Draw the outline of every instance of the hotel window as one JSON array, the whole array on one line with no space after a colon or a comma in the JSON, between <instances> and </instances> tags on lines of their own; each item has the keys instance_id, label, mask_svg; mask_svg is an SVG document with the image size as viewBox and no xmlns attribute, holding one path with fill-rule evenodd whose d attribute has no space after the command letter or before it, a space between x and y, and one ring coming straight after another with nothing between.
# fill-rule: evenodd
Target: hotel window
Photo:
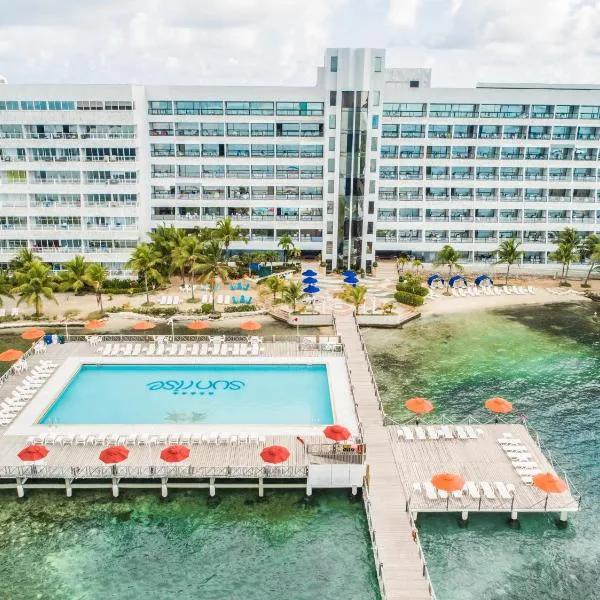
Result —
<instances>
[{"instance_id":1,"label":"hotel window","mask_svg":"<svg viewBox=\"0 0 600 600\"><path fill-rule=\"evenodd\" d=\"M331 129L335 129L336 127L336 115L334 114L329 116L329 128Z\"/></svg>"},{"instance_id":2,"label":"hotel window","mask_svg":"<svg viewBox=\"0 0 600 600\"><path fill-rule=\"evenodd\" d=\"M223 123L202 123L201 126L201 136L224 136L224 127Z\"/></svg>"},{"instance_id":3,"label":"hotel window","mask_svg":"<svg viewBox=\"0 0 600 600\"><path fill-rule=\"evenodd\" d=\"M200 105L201 115L223 115L223 102L219 101L200 101Z\"/></svg>"},{"instance_id":4,"label":"hotel window","mask_svg":"<svg viewBox=\"0 0 600 600\"><path fill-rule=\"evenodd\" d=\"M44 101L21 101L21 110L27 111L38 110L47 110L47 103Z\"/></svg>"},{"instance_id":5,"label":"hotel window","mask_svg":"<svg viewBox=\"0 0 600 600\"><path fill-rule=\"evenodd\" d=\"M380 102L380 91L378 90L374 90L371 97L372 99L372 106L379 106Z\"/></svg>"},{"instance_id":6,"label":"hotel window","mask_svg":"<svg viewBox=\"0 0 600 600\"><path fill-rule=\"evenodd\" d=\"M420 86L420 82L417 80L410 80L409 87L412 88L419 88Z\"/></svg>"},{"instance_id":7,"label":"hotel window","mask_svg":"<svg viewBox=\"0 0 600 600\"><path fill-rule=\"evenodd\" d=\"M330 91L330 100L329 102L330 106L336 106L337 98L337 92L335 91Z\"/></svg>"},{"instance_id":8,"label":"hotel window","mask_svg":"<svg viewBox=\"0 0 600 600\"><path fill-rule=\"evenodd\" d=\"M231 101L227 101L226 104L226 114L231 115L250 115L250 102Z\"/></svg>"},{"instance_id":9,"label":"hotel window","mask_svg":"<svg viewBox=\"0 0 600 600\"><path fill-rule=\"evenodd\" d=\"M377 151L378 145L378 138L376 137L372 137L371 140L371 151Z\"/></svg>"},{"instance_id":10,"label":"hotel window","mask_svg":"<svg viewBox=\"0 0 600 600\"><path fill-rule=\"evenodd\" d=\"M277 102L277 115L282 116L322 116L324 112L324 104L321 102Z\"/></svg>"},{"instance_id":11,"label":"hotel window","mask_svg":"<svg viewBox=\"0 0 600 600\"><path fill-rule=\"evenodd\" d=\"M557 105L555 109L555 119L574 119L578 118L579 111L579 107L575 105Z\"/></svg>"},{"instance_id":12,"label":"hotel window","mask_svg":"<svg viewBox=\"0 0 600 600\"><path fill-rule=\"evenodd\" d=\"M335 151L335 141L336 141L335 137L329 137L329 151Z\"/></svg>"},{"instance_id":13,"label":"hotel window","mask_svg":"<svg viewBox=\"0 0 600 600\"><path fill-rule=\"evenodd\" d=\"M554 114L554 105L533 105L531 111L531 118L552 118Z\"/></svg>"},{"instance_id":14,"label":"hotel window","mask_svg":"<svg viewBox=\"0 0 600 600\"><path fill-rule=\"evenodd\" d=\"M249 136L250 130L248 123L227 123L227 135L230 136L245 137Z\"/></svg>"},{"instance_id":15,"label":"hotel window","mask_svg":"<svg viewBox=\"0 0 600 600\"><path fill-rule=\"evenodd\" d=\"M375 56L374 59L374 72L382 72L383 58L379 56Z\"/></svg>"},{"instance_id":16,"label":"hotel window","mask_svg":"<svg viewBox=\"0 0 600 600\"><path fill-rule=\"evenodd\" d=\"M279 137L299 137L300 133L300 123L276 123L276 135Z\"/></svg>"},{"instance_id":17,"label":"hotel window","mask_svg":"<svg viewBox=\"0 0 600 600\"><path fill-rule=\"evenodd\" d=\"M333 72L337 72L338 68L338 56L334 55L330 57L330 71Z\"/></svg>"},{"instance_id":18,"label":"hotel window","mask_svg":"<svg viewBox=\"0 0 600 600\"><path fill-rule=\"evenodd\" d=\"M14 111L19 110L19 103L16 101L0 101L0 111Z\"/></svg>"},{"instance_id":19,"label":"hotel window","mask_svg":"<svg viewBox=\"0 0 600 600\"><path fill-rule=\"evenodd\" d=\"M75 103L71 101L49 101L48 106L49 110L61 111L71 110L75 110ZM0 110L2 110L1 105Z\"/></svg>"},{"instance_id":20,"label":"hotel window","mask_svg":"<svg viewBox=\"0 0 600 600\"><path fill-rule=\"evenodd\" d=\"M257 137L270 137L274 136L275 132L274 123L251 123L251 135Z\"/></svg>"},{"instance_id":21,"label":"hotel window","mask_svg":"<svg viewBox=\"0 0 600 600\"><path fill-rule=\"evenodd\" d=\"M251 153L253 157L275 157L275 146L272 144L252 144L251 149Z\"/></svg>"},{"instance_id":22,"label":"hotel window","mask_svg":"<svg viewBox=\"0 0 600 600\"><path fill-rule=\"evenodd\" d=\"M335 172L335 159L328 159L328 172L331 173Z\"/></svg>"},{"instance_id":23,"label":"hotel window","mask_svg":"<svg viewBox=\"0 0 600 600\"><path fill-rule=\"evenodd\" d=\"M76 105L77 110L103 110L104 106L102 101L78 101Z\"/></svg>"},{"instance_id":24,"label":"hotel window","mask_svg":"<svg viewBox=\"0 0 600 600\"><path fill-rule=\"evenodd\" d=\"M377 129L379 124L379 115L373 115L372 118L372 129Z\"/></svg>"},{"instance_id":25,"label":"hotel window","mask_svg":"<svg viewBox=\"0 0 600 600\"><path fill-rule=\"evenodd\" d=\"M579 118L583 119L600 119L600 106L581 106Z\"/></svg>"},{"instance_id":26,"label":"hotel window","mask_svg":"<svg viewBox=\"0 0 600 600\"><path fill-rule=\"evenodd\" d=\"M250 102L250 115L274 115L274 103L272 102L263 101L259 102Z\"/></svg>"},{"instance_id":27,"label":"hotel window","mask_svg":"<svg viewBox=\"0 0 600 600\"><path fill-rule=\"evenodd\" d=\"M148 114L155 115L169 115L173 114L172 102L168 101L148 101Z\"/></svg>"}]
</instances>

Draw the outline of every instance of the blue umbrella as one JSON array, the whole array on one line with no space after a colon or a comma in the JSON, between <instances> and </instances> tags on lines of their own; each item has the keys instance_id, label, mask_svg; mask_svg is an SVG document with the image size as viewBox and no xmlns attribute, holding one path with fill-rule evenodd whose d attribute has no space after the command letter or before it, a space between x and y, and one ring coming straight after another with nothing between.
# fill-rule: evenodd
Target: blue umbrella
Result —
<instances>
[{"instance_id":1,"label":"blue umbrella","mask_svg":"<svg viewBox=\"0 0 600 600\"><path fill-rule=\"evenodd\" d=\"M303 291L306 293L310 294L314 294L319 292L320 290L320 288L314 285L308 285Z\"/></svg>"},{"instance_id":2,"label":"blue umbrella","mask_svg":"<svg viewBox=\"0 0 600 600\"><path fill-rule=\"evenodd\" d=\"M317 279L314 277L307 277L303 279L303 283L306 284L315 284L317 283Z\"/></svg>"},{"instance_id":3,"label":"blue umbrella","mask_svg":"<svg viewBox=\"0 0 600 600\"><path fill-rule=\"evenodd\" d=\"M302 275L308 277L313 277L317 276L317 273L310 269L303 272Z\"/></svg>"},{"instance_id":4,"label":"blue umbrella","mask_svg":"<svg viewBox=\"0 0 600 600\"><path fill-rule=\"evenodd\" d=\"M346 283L352 285L359 283L359 280L354 276L349 276L344 279L345 284Z\"/></svg>"},{"instance_id":5,"label":"blue umbrella","mask_svg":"<svg viewBox=\"0 0 600 600\"><path fill-rule=\"evenodd\" d=\"M345 277L349 277L354 276L355 278L356 274L354 271L350 270L347 270L342 273L342 275Z\"/></svg>"}]
</instances>

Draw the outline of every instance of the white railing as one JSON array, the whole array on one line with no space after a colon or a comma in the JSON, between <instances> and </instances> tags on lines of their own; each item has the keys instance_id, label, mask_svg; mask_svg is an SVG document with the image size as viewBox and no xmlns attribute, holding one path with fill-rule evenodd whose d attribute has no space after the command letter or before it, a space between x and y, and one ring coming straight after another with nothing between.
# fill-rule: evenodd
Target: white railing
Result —
<instances>
[{"instance_id":1,"label":"white railing","mask_svg":"<svg viewBox=\"0 0 600 600\"><path fill-rule=\"evenodd\" d=\"M0 386L2 386L8 379L10 377L17 372L15 367L17 363L15 363L9 367L5 373L0 376ZM33 353L34 345L32 345L23 355L22 360L25 360Z\"/></svg>"}]
</instances>

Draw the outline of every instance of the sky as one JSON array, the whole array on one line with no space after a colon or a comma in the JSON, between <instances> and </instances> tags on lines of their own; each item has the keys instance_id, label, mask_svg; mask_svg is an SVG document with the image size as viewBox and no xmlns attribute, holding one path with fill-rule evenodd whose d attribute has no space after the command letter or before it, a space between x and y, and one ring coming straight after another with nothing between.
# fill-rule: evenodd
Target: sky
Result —
<instances>
[{"instance_id":1,"label":"sky","mask_svg":"<svg viewBox=\"0 0 600 600\"><path fill-rule=\"evenodd\" d=\"M471 87L479 81L497 82L600 83L600 0L0 0L0 73L12 83L88 83L314 85L317 66L322 65L326 47L387 47L387 67L429 67L433 69L432 86Z\"/></svg>"}]
</instances>

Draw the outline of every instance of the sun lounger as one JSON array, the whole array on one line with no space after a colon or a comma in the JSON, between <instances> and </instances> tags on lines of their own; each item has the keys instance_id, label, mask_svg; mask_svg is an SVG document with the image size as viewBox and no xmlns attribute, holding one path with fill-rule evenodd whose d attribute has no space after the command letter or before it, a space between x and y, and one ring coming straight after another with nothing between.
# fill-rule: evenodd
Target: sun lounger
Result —
<instances>
[{"instance_id":1,"label":"sun lounger","mask_svg":"<svg viewBox=\"0 0 600 600\"><path fill-rule=\"evenodd\" d=\"M163 355L165 350L165 346L163 343L159 343L157 346L156 351L156 355Z\"/></svg>"},{"instance_id":2,"label":"sun lounger","mask_svg":"<svg viewBox=\"0 0 600 600\"><path fill-rule=\"evenodd\" d=\"M448 498L448 492L445 491L440 489L441 490L437 490L438 496L440 499L444 499L444 500Z\"/></svg>"},{"instance_id":3,"label":"sun lounger","mask_svg":"<svg viewBox=\"0 0 600 600\"><path fill-rule=\"evenodd\" d=\"M414 482L413 485L413 492L420 494L421 492L421 484L418 482Z\"/></svg>"},{"instance_id":4,"label":"sun lounger","mask_svg":"<svg viewBox=\"0 0 600 600\"><path fill-rule=\"evenodd\" d=\"M478 486L472 481L467 481L465 484L466 491L467 491L472 499L476 499L476 500L480 499L480 495Z\"/></svg>"},{"instance_id":5,"label":"sun lounger","mask_svg":"<svg viewBox=\"0 0 600 600\"><path fill-rule=\"evenodd\" d=\"M216 302L218 304L223 304L223 295L217 295Z\"/></svg>"},{"instance_id":6,"label":"sun lounger","mask_svg":"<svg viewBox=\"0 0 600 600\"><path fill-rule=\"evenodd\" d=\"M254 434L250 434L249 439L249 443L252 444L258 444L258 435Z\"/></svg>"},{"instance_id":7,"label":"sun lounger","mask_svg":"<svg viewBox=\"0 0 600 600\"><path fill-rule=\"evenodd\" d=\"M532 457L531 453L525 452L512 452L507 451L506 453L507 457L513 461L527 461L532 458Z\"/></svg>"},{"instance_id":8,"label":"sun lounger","mask_svg":"<svg viewBox=\"0 0 600 600\"><path fill-rule=\"evenodd\" d=\"M137 343L139 344L135 344L132 351L132 355L135 356L139 356L141 351L141 344Z\"/></svg>"},{"instance_id":9,"label":"sun lounger","mask_svg":"<svg viewBox=\"0 0 600 600\"><path fill-rule=\"evenodd\" d=\"M126 344L122 351L123 356L127 356L131 355L133 348L133 344L129 343L127 344Z\"/></svg>"},{"instance_id":10,"label":"sun lounger","mask_svg":"<svg viewBox=\"0 0 600 600\"><path fill-rule=\"evenodd\" d=\"M181 301L179 296L175 296L174 295L172 304L177 306L178 305L179 305Z\"/></svg>"},{"instance_id":11,"label":"sun lounger","mask_svg":"<svg viewBox=\"0 0 600 600\"><path fill-rule=\"evenodd\" d=\"M439 436L438 431L435 427L431 426L427 426L426 428L427 434L430 439L437 440Z\"/></svg>"},{"instance_id":12,"label":"sun lounger","mask_svg":"<svg viewBox=\"0 0 600 600\"><path fill-rule=\"evenodd\" d=\"M233 346L232 355L235 356L239 356L240 352L240 344L238 343L234 343Z\"/></svg>"},{"instance_id":13,"label":"sun lounger","mask_svg":"<svg viewBox=\"0 0 600 600\"><path fill-rule=\"evenodd\" d=\"M462 426L457 425L455 428L457 433L458 438L464 440L468 439L468 438L467 434Z\"/></svg>"},{"instance_id":14,"label":"sun lounger","mask_svg":"<svg viewBox=\"0 0 600 600\"><path fill-rule=\"evenodd\" d=\"M512 497L515 495L516 491L515 485L511 483L506 483L505 486L507 491L511 496Z\"/></svg>"},{"instance_id":15,"label":"sun lounger","mask_svg":"<svg viewBox=\"0 0 600 600\"><path fill-rule=\"evenodd\" d=\"M414 438L413 433L411 428L407 426L402 426L401 430L402 430L404 438L405 439L411 441L409 440L414 440Z\"/></svg>"},{"instance_id":16,"label":"sun lounger","mask_svg":"<svg viewBox=\"0 0 600 600\"><path fill-rule=\"evenodd\" d=\"M171 356L175 356L177 352L178 348L178 344L174 343L171 343L168 350L168 354Z\"/></svg>"},{"instance_id":17,"label":"sun lounger","mask_svg":"<svg viewBox=\"0 0 600 600\"><path fill-rule=\"evenodd\" d=\"M104 356L107 356L111 354L112 350L112 345L111 343L107 343L102 352L103 357Z\"/></svg>"},{"instance_id":18,"label":"sun lounger","mask_svg":"<svg viewBox=\"0 0 600 600\"><path fill-rule=\"evenodd\" d=\"M208 436L207 443L210 444L216 444L218 443L219 435L218 433L214 432L213 432Z\"/></svg>"},{"instance_id":19,"label":"sun lounger","mask_svg":"<svg viewBox=\"0 0 600 600\"><path fill-rule=\"evenodd\" d=\"M153 356L155 353L156 349L156 345L154 344L150 344L149 346L145 348L145 353L143 350L142 352L149 356Z\"/></svg>"},{"instance_id":20,"label":"sun lounger","mask_svg":"<svg viewBox=\"0 0 600 600\"><path fill-rule=\"evenodd\" d=\"M478 439L478 435L474 428L470 426L465 426L464 429L469 439Z\"/></svg>"},{"instance_id":21,"label":"sun lounger","mask_svg":"<svg viewBox=\"0 0 600 600\"><path fill-rule=\"evenodd\" d=\"M121 349L120 344L115 344L112 349L110 356L117 356L120 350Z\"/></svg>"},{"instance_id":22,"label":"sun lounger","mask_svg":"<svg viewBox=\"0 0 600 600\"><path fill-rule=\"evenodd\" d=\"M188 348L186 344L181 344L179 348L178 356L183 356L187 354L188 350Z\"/></svg>"},{"instance_id":23,"label":"sun lounger","mask_svg":"<svg viewBox=\"0 0 600 600\"><path fill-rule=\"evenodd\" d=\"M453 439L453 435L451 430L449 426L445 425L440 427L440 432L442 436L446 439Z\"/></svg>"},{"instance_id":24,"label":"sun lounger","mask_svg":"<svg viewBox=\"0 0 600 600\"><path fill-rule=\"evenodd\" d=\"M225 343L221 345L220 351L220 355L222 356L226 356L228 353L230 349L230 345L226 343Z\"/></svg>"},{"instance_id":25,"label":"sun lounger","mask_svg":"<svg viewBox=\"0 0 600 600\"><path fill-rule=\"evenodd\" d=\"M463 494L463 492L462 490L452 491L452 497L458 499L462 498Z\"/></svg>"},{"instance_id":26,"label":"sun lounger","mask_svg":"<svg viewBox=\"0 0 600 600\"><path fill-rule=\"evenodd\" d=\"M249 438L249 434L244 432L239 434L239 442L242 443L247 443Z\"/></svg>"},{"instance_id":27,"label":"sun lounger","mask_svg":"<svg viewBox=\"0 0 600 600\"><path fill-rule=\"evenodd\" d=\"M44 435L43 440L43 444L52 445L54 444L57 436L57 434L53 432Z\"/></svg>"},{"instance_id":28,"label":"sun lounger","mask_svg":"<svg viewBox=\"0 0 600 600\"><path fill-rule=\"evenodd\" d=\"M200 345L199 354L199 355L204 356L208 354L208 345L207 343L203 343Z\"/></svg>"},{"instance_id":29,"label":"sun lounger","mask_svg":"<svg viewBox=\"0 0 600 600\"><path fill-rule=\"evenodd\" d=\"M484 481L483 481L479 483L486 499L495 499L496 497L495 493L492 487L488 482Z\"/></svg>"},{"instance_id":30,"label":"sun lounger","mask_svg":"<svg viewBox=\"0 0 600 600\"><path fill-rule=\"evenodd\" d=\"M197 343L193 343L191 347L191 355L196 356L199 354L199 344Z\"/></svg>"},{"instance_id":31,"label":"sun lounger","mask_svg":"<svg viewBox=\"0 0 600 600\"><path fill-rule=\"evenodd\" d=\"M202 440L202 435L200 434L192 434L190 438L190 443L193 444L200 444Z\"/></svg>"},{"instance_id":32,"label":"sun lounger","mask_svg":"<svg viewBox=\"0 0 600 600\"><path fill-rule=\"evenodd\" d=\"M229 305L230 303L230 297L229 295L225 295L224 298L224 305Z\"/></svg>"},{"instance_id":33,"label":"sun lounger","mask_svg":"<svg viewBox=\"0 0 600 600\"><path fill-rule=\"evenodd\" d=\"M509 500L511 499L511 495L503 482L494 482L494 486L495 486L499 494L502 499Z\"/></svg>"},{"instance_id":34,"label":"sun lounger","mask_svg":"<svg viewBox=\"0 0 600 600\"><path fill-rule=\"evenodd\" d=\"M536 462L528 461L511 461L514 467L523 469L524 468L538 468L538 464Z\"/></svg>"},{"instance_id":35,"label":"sun lounger","mask_svg":"<svg viewBox=\"0 0 600 600\"><path fill-rule=\"evenodd\" d=\"M176 433L173 433L169 434L167 439L169 444L176 444L180 443L180 434Z\"/></svg>"},{"instance_id":36,"label":"sun lounger","mask_svg":"<svg viewBox=\"0 0 600 600\"><path fill-rule=\"evenodd\" d=\"M241 343L240 346L240 354L241 356L245 356L248 354L249 348L248 344L246 343Z\"/></svg>"},{"instance_id":37,"label":"sun lounger","mask_svg":"<svg viewBox=\"0 0 600 600\"><path fill-rule=\"evenodd\" d=\"M260 353L260 349L258 344L251 344L251 355L255 356L259 354Z\"/></svg>"},{"instance_id":38,"label":"sun lounger","mask_svg":"<svg viewBox=\"0 0 600 600\"><path fill-rule=\"evenodd\" d=\"M180 443L183 444L190 444L191 442L191 433L187 432L185 432L181 434L180 439Z\"/></svg>"}]
</instances>

